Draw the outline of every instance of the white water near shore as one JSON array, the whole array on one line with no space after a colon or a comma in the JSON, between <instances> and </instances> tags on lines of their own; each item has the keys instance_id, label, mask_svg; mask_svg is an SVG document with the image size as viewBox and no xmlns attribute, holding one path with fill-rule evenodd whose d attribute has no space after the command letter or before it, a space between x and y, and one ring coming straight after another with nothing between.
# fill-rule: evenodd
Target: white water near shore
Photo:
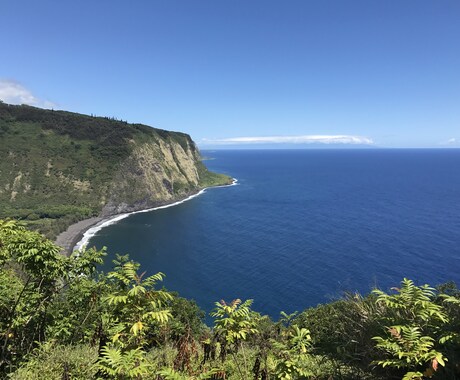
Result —
<instances>
[{"instance_id":1,"label":"white water near shore","mask_svg":"<svg viewBox=\"0 0 460 380\"><path fill-rule=\"evenodd\" d=\"M149 212L157 210L171 207L176 206L192 199L206 192L210 188L204 188L197 193L190 196L180 201L165 205L147 209L135 211L127 213L120 214L109 218L98 223L94 226L85 231L81 240L77 243L73 249L73 251L78 250L85 248L91 238L94 236L102 229L134 214ZM216 188L227 187L237 185L238 180L234 178L232 184L213 187L211 188Z\"/></svg>"}]
</instances>

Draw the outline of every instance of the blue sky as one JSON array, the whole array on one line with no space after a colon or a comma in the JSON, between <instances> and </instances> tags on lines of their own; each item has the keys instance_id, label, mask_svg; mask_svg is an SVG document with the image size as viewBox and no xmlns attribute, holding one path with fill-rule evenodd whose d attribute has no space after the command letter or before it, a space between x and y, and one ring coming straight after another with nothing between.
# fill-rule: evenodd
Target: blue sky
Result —
<instances>
[{"instance_id":1,"label":"blue sky","mask_svg":"<svg viewBox=\"0 0 460 380\"><path fill-rule=\"evenodd\" d=\"M38 106L120 118L161 128L189 133L202 148L257 145L306 146L329 143L340 146L358 143L382 147L460 147L460 1L409 1L306 1L177 0L123 1L39 1L3 0L0 6L0 32L3 38L0 53L0 99L10 103L28 103Z\"/></svg>"}]
</instances>

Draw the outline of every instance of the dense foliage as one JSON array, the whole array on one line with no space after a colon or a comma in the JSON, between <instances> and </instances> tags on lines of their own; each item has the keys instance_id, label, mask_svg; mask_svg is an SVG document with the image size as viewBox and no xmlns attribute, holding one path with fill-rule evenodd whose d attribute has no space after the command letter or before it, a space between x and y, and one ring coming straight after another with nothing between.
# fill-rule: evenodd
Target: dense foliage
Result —
<instances>
[{"instance_id":1,"label":"dense foliage","mask_svg":"<svg viewBox=\"0 0 460 380\"><path fill-rule=\"evenodd\" d=\"M171 181L174 173L169 172L172 165L180 174L182 158L171 154L173 162L167 168L161 151L144 153L159 162L148 172L169 178L165 185L172 194L180 198L203 187L227 183L228 177L209 172L199 159L199 154L191 138L183 133L166 131L139 124L132 124L111 118L90 116L62 111L47 110L24 105L20 106L0 102L0 217L23 220L32 228L39 230L52 239L74 222L98 215L106 204L113 200L118 204L134 202L145 199L145 194L141 193L137 198L127 200L127 196L133 196L133 189L143 187L139 180L125 192L116 187L128 176L119 173L120 168L135 150L145 145L169 147L179 146L197 160L194 164L200 179L198 184L185 181ZM134 165L125 169L142 177L143 173L137 173L140 169ZM136 157L139 161L145 157Z\"/></svg>"},{"instance_id":2,"label":"dense foliage","mask_svg":"<svg viewBox=\"0 0 460 380\"><path fill-rule=\"evenodd\" d=\"M282 312L277 322L254 311L252 300L219 301L211 315L215 321L212 328L203 324L204 314L196 304L160 287L164 275L160 273L148 275L126 256L117 256L112 271L104 274L97 270L106 253L92 249L74 253L69 257L62 256L58 247L38 233L27 229L17 221L0 221L0 377L15 379L207 379L429 379L460 379L460 293L452 283L434 289L426 285L418 286L406 278L388 293L377 289L365 297L353 293L338 301L307 309L299 314L288 315Z\"/></svg>"}]
</instances>

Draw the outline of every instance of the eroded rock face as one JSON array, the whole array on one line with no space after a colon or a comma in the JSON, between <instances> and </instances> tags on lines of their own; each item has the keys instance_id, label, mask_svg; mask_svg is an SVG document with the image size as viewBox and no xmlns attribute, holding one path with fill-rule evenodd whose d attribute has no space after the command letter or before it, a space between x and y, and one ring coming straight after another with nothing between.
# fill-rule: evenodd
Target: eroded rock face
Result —
<instances>
[{"instance_id":1,"label":"eroded rock face","mask_svg":"<svg viewBox=\"0 0 460 380\"><path fill-rule=\"evenodd\" d=\"M103 215L108 215L153 207L183 198L198 190L200 180L197 165L200 159L191 139L182 145L178 142L170 139L153 139L149 142L135 143L131 154L121 165L111 185L109 200L103 209Z\"/></svg>"}]
</instances>

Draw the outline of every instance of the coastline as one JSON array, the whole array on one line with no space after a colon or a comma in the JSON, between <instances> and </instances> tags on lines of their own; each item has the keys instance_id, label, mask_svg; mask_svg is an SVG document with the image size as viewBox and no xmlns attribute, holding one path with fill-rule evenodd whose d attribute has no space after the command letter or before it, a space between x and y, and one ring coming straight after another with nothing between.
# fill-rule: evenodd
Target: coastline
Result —
<instances>
[{"instance_id":1,"label":"coastline","mask_svg":"<svg viewBox=\"0 0 460 380\"><path fill-rule=\"evenodd\" d=\"M68 256L74 251L83 248L94 235L100 230L105 227L118 222L118 221L128 217L133 214L148 212L175 206L192 199L204 193L207 189L226 187L237 185L238 180L234 178L233 179L232 183L227 185L220 185L204 188L182 199L154 207L145 209L111 215L107 217L94 217L80 221L69 226L66 231L61 232L56 238L55 243L63 249L63 254Z\"/></svg>"},{"instance_id":2,"label":"coastline","mask_svg":"<svg viewBox=\"0 0 460 380\"><path fill-rule=\"evenodd\" d=\"M93 217L91 218L85 219L78 222L69 226L66 230L60 233L56 238L54 243L62 248L65 255L68 256L72 253L73 249L82 238L84 234L87 230L101 222L104 219L100 217Z\"/></svg>"}]
</instances>

